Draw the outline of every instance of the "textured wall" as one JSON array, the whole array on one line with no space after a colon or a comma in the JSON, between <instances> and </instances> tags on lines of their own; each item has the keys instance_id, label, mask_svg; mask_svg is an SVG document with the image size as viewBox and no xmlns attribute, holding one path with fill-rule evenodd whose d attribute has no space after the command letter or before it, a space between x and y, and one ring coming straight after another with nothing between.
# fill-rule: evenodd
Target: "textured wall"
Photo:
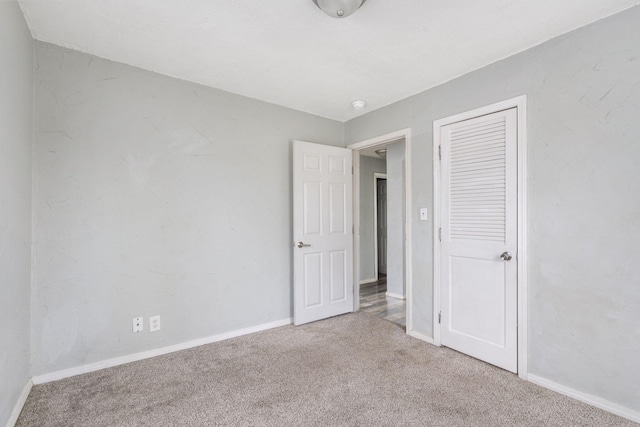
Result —
<instances>
[{"instance_id":1,"label":"textured wall","mask_svg":"<svg viewBox=\"0 0 640 427\"><path fill-rule=\"evenodd\" d=\"M375 260L377 256L374 249L374 173L386 173L386 163L384 159L362 156L360 158L360 281L365 281L378 280L375 276Z\"/></svg>"},{"instance_id":2,"label":"textured wall","mask_svg":"<svg viewBox=\"0 0 640 427\"><path fill-rule=\"evenodd\" d=\"M21 11L16 2L1 1L0 6L0 135L0 425L5 425L18 399L30 376L30 318L31 258L31 160L33 103L32 98L32 65L33 43Z\"/></svg>"},{"instance_id":3,"label":"textured wall","mask_svg":"<svg viewBox=\"0 0 640 427\"><path fill-rule=\"evenodd\" d=\"M405 142L395 142L387 147L387 219L388 252L387 257L387 292L396 296L405 296L405 217L404 169L405 159Z\"/></svg>"},{"instance_id":4,"label":"textured wall","mask_svg":"<svg viewBox=\"0 0 640 427\"><path fill-rule=\"evenodd\" d=\"M36 375L291 317L291 140L298 139L342 146L344 124L167 77L48 44L36 43L36 121L34 154L36 259L34 268L33 329L34 371ZM162 331L149 334L147 320L150 315L162 316ZM131 333L132 317L145 316L145 333Z\"/></svg>"},{"instance_id":5,"label":"textured wall","mask_svg":"<svg viewBox=\"0 0 640 427\"><path fill-rule=\"evenodd\" d=\"M414 329L432 336L432 222L418 221L418 206L432 206L432 124L434 120L523 94L528 96L528 131L529 365L530 372L558 383L611 401L636 411L640 411L640 257L640 182L638 171L640 159L640 6L549 41L539 46L347 123L346 144L407 127L412 127L413 237Z\"/></svg>"}]
</instances>

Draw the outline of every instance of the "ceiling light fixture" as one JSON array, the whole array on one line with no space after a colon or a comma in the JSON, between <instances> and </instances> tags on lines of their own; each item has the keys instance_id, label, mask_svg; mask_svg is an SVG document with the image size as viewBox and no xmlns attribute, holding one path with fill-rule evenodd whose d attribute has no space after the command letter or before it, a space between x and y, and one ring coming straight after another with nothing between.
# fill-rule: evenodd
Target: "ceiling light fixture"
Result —
<instances>
[{"instance_id":1,"label":"ceiling light fixture","mask_svg":"<svg viewBox=\"0 0 640 427\"><path fill-rule=\"evenodd\" d=\"M386 159L386 148L382 148L382 149L375 150L375 153L382 159Z\"/></svg>"},{"instance_id":2,"label":"ceiling light fixture","mask_svg":"<svg viewBox=\"0 0 640 427\"><path fill-rule=\"evenodd\" d=\"M366 105L366 102L363 100L356 100L352 102L352 106L355 110L359 110L363 109Z\"/></svg>"},{"instance_id":3,"label":"ceiling light fixture","mask_svg":"<svg viewBox=\"0 0 640 427\"><path fill-rule=\"evenodd\" d=\"M350 15L358 9L364 4L366 0L312 0L318 7L328 15L335 18L344 18Z\"/></svg>"}]
</instances>

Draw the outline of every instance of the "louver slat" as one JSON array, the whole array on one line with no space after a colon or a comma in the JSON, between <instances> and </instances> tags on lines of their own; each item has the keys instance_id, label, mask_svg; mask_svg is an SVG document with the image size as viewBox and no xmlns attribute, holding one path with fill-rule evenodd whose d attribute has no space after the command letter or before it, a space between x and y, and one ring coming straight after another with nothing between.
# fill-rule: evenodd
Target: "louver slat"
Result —
<instances>
[{"instance_id":1,"label":"louver slat","mask_svg":"<svg viewBox=\"0 0 640 427\"><path fill-rule=\"evenodd\" d=\"M506 135L506 124L503 116L472 125L460 127L450 133L449 170L449 227L451 239L479 240L483 241L504 242L506 237L506 155L505 149Z\"/></svg>"}]
</instances>

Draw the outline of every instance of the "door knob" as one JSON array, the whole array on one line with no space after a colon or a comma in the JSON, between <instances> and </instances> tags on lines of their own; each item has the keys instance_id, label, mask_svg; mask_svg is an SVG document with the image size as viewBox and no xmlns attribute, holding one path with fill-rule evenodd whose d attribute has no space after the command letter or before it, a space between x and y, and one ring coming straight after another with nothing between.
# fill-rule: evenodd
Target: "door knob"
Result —
<instances>
[{"instance_id":1,"label":"door knob","mask_svg":"<svg viewBox=\"0 0 640 427\"><path fill-rule=\"evenodd\" d=\"M312 245L308 244L304 244L304 243L300 241L296 243L296 245L298 248L309 247Z\"/></svg>"},{"instance_id":2,"label":"door knob","mask_svg":"<svg viewBox=\"0 0 640 427\"><path fill-rule=\"evenodd\" d=\"M501 254L500 257L503 261L508 261L512 259L512 255L508 252L505 252Z\"/></svg>"}]
</instances>

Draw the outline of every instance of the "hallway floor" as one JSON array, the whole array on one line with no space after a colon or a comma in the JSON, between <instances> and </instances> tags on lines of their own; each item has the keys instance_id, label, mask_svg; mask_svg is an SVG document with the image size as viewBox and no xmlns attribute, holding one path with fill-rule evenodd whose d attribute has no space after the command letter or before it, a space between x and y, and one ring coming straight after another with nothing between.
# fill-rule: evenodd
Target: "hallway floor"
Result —
<instances>
[{"instance_id":1,"label":"hallway floor","mask_svg":"<svg viewBox=\"0 0 640 427\"><path fill-rule=\"evenodd\" d=\"M386 296L387 286L386 276L381 276L378 281L360 285L360 310L366 313L370 313L396 324L405 330L406 326L406 301L399 299Z\"/></svg>"}]
</instances>

